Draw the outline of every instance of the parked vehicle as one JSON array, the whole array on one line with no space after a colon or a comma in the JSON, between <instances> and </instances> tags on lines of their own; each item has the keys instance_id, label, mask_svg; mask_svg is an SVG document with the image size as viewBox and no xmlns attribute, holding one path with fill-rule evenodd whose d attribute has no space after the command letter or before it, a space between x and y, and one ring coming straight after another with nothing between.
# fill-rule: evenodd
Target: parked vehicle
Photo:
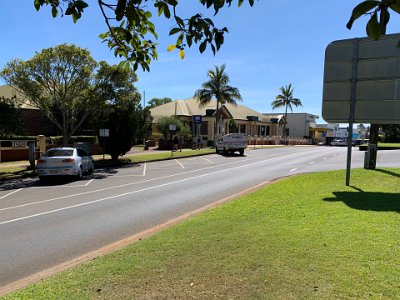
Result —
<instances>
[{"instance_id":1,"label":"parked vehicle","mask_svg":"<svg viewBox=\"0 0 400 300\"><path fill-rule=\"evenodd\" d=\"M216 153L218 154L222 152L225 153L233 153L237 151L240 155L244 155L244 151L247 146L247 140L244 134L240 133L230 133L232 134L227 134L222 137L217 141L216 146Z\"/></svg>"},{"instance_id":2,"label":"parked vehicle","mask_svg":"<svg viewBox=\"0 0 400 300\"><path fill-rule=\"evenodd\" d=\"M347 146L347 140L345 139L334 139L331 143L330 145L333 146Z\"/></svg>"},{"instance_id":3,"label":"parked vehicle","mask_svg":"<svg viewBox=\"0 0 400 300\"><path fill-rule=\"evenodd\" d=\"M52 148L47 151L41 158L37 160L37 172L41 180L48 178L50 176L73 176L77 178L77 179L81 179L84 173L89 173L93 172L94 168L93 160L91 156L84 150L79 148L65 147L58 148Z\"/></svg>"}]
</instances>

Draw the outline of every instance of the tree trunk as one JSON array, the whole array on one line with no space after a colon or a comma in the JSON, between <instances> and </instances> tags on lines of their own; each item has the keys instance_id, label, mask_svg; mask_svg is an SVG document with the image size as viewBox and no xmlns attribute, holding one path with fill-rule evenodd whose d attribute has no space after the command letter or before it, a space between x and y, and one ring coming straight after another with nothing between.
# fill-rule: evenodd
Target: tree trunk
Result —
<instances>
[{"instance_id":1,"label":"tree trunk","mask_svg":"<svg viewBox=\"0 0 400 300\"><path fill-rule=\"evenodd\" d=\"M377 154L378 141L379 135L379 125L377 124L371 124L370 131L369 139L368 152L368 160L367 165L364 166L364 168L369 169L375 170L376 166ZM387 23L385 23L385 19L383 16L385 12L384 9L381 9L380 17L380 21L382 30L382 35L386 35L386 27Z\"/></svg>"}]
</instances>

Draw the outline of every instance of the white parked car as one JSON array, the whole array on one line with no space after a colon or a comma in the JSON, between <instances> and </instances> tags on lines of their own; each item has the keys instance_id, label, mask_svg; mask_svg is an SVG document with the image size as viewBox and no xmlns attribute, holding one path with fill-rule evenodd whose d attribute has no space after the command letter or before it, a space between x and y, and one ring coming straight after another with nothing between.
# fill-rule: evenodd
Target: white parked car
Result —
<instances>
[{"instance_id":1,"label":"white parked car","mask_svg":"<svg viewBox=\"0 0 400 300\"><path fill-rule=\"evenodd\" d=\"M238 151L242 156L244 153L244 151L247 146L247 140L244 134L242 133L230 133L232 134L227 134L222 137L217 141L216 146L216 153L218 154L222 152L225 153L232 153L236 151Z\"/></svg>"},{"instance_id":2,"label":"white parked car","mask_svg":"<svg viewBox=\"0 0 400 300\"><path fill-rule=\"evenodd\" d=\"M347 139L334 139L331 143L332 146L347 146Z\"/></svg>"},{"instance_id":3,"label":"white parked car","mask_svg":"<svg viewBox=\"0 0 400 300\"><path fill-rule=\"evenodd\" d=\"M82 149L78 148L66 147L62 147L58 148L52 148L47 151L41 158L37 160L37 172L41 181L49 176L74 176L78 179L81 179L84 173L89 173L93 172L94 168L93 160L91 156Z\"/></svg>"}]
</instances>

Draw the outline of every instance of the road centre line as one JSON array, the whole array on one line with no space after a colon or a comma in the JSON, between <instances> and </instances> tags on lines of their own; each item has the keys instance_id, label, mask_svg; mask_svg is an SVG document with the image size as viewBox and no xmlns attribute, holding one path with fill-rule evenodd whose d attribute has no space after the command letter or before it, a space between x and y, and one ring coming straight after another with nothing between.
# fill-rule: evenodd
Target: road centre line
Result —
<instances>
[{"instance_id":1,"label":"road centre line","mask_svg":"<svg viewBox=\"0 0 400 300\"><path fill-rule=\"evenodd\" d=\"M96 190L79 193L74 194L65 196L62 196L45 200L13 206L12 207L0 208L0 212L3 211L41 204L55 201L65 199L101 192L114 189L117 189L142 183L152 182L153 181L170 178L178 176L192 173L206 170L213 169L223 166L239 162L242 162L252 160L257 158L249 158L244 160L236 161L230 161L226 163L218 164L220 165L209 166L202 168L169 175L140 181L128 183L116 186L113 186ZM279 155L279 158L282 157L292 156L301 153L296 152L286 155L281 155L281 153L277 153L269 156L273 158L266 160L268 161ZM41 187L31 187L34 189L37 189ZM263 161L257 161L256 163L265 162Z\"/></svg>"},{"instance_id":2,"label":"road centre line","mask_svg":"<svg viewBox=\"0 0 400 300\"><path fill-rule=\"evenodd\" d=\"M251 166L255 164L266 162L273 160L275 158L270 158L265 160L254 162L226 169L208 173L192 177L170 182L163 184L146 188L141 189L107 197L94 200L74 205L64 207L27 216L0 222L0 225L3 225L41 216L50 214L62 211L84 206L101 202L117 198L135 194L142 192L160 188L171 185L177 184L191 180L196 180L207 176L224 172L228 172L232 170L246 167ZM294 153L284 156L292 156L298 153Z\"/></svg>"},{"instance_id":3,"label":"road centre line","mask_svg":"<svg viewBox=\"0 0 400 300\"><path fill-rule=\"evenodd\" d=\"M289 171L289 172L293 172L297 170L299 168L294 168Z\"/></svg>"},{"instance_id":4,"label":"road centre line","mask_svg":"<svg viewBox=\"0 0 400 300\"><path fill-rule=\"evenodd\" d=\"M180 165L182 169L186 169L185 168L177 159L174 159L175 162Z\"/></svg>"},{"instance_id":5,"label":"road centre line","mask_svg":"<svg viewBox=\"0 0 400 300\"><path fill-rule=\"evenodd\" d=\"M19 189L18 189L7 194L1 197L0 196L0 200L1 200L7 197L20 191L21 190L23 189L21 188Z\"/></svg>"}]
</instances>

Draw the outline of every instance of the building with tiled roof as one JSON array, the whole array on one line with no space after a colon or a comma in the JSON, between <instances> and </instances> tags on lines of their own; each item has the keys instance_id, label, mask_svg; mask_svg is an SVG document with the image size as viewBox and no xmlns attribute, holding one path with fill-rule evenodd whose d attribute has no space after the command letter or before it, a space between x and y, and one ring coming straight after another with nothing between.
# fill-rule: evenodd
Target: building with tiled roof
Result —
<instances>
[{"instance_id":1,"label":"building with tiled roof","mask_svg":"<svg viewBox=\"0 0 400 300\"><path fill-rule=\"evenodd\" d=\"M220 135L229 133L229 120L234 119L237 124L237 132L252 136L281 136L285 120L283 115L268 116L254 110L246 106L240 104L236 105L229 104L225 104L221 106L218 114L220 118L217 135ZM153 122L157 124L157 119L161 117L174 115L192 128L192 131L195 135L197 130L202 136L203 140L207 140L210 145L214 140L214 135L216 108L216 100L212 100L207 106L199 106L199 102L194 98L189 98L184 100L177 100L155 107L150 110L153 118ZM193 116L201 116L202 120L200 128L198 130L193 121Z\"/></svg>"},{"instance_id":2,"label":"building with tiled roof","mask_svg":"<svg viewBox=\"0 0 400 300\"><path fill-rule=\"evenodd\" d=\"M57 130L54 124L45 116L41 110L34 106L21 94L16 91L12 86L8 85L0 86L0 97L11 99L15 98L15 103L19 106L21 110L21 115L27 135L57 135Z\"/></svg>"}]
</instances>

